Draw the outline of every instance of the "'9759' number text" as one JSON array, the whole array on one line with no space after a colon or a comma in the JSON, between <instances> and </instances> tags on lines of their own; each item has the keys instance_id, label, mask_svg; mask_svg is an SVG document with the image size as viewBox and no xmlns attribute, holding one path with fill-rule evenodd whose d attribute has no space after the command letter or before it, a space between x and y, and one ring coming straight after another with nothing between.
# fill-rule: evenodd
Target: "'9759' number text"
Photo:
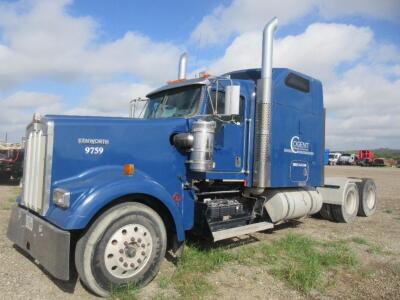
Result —
<instances>
[{"instance_id":1,"label":"'9759' number text","mask_svg":"<svg viewBox=\"0 0 400 300\"><path fill-rule=\"evenodd\" d=\"M102 147L85 147L85 153L91 155L100 155L104 152L104 148Z\"/></svg>"}]
</instances>

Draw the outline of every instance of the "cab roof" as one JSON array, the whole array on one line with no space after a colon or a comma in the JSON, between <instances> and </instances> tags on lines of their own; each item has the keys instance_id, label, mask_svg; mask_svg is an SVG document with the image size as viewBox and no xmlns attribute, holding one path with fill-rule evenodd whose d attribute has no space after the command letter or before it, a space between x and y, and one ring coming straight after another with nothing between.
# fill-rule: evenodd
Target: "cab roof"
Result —
<instances>
[{"instance_id":1,"label":"cab roof","mask_svg":"<svg viewBox=\"0 0 400 300\"><path fill-rule=\"evenodd\" d=\"M147 94L146 97L149 97L160 92L171 89L185 86L194 85L204 85L209 84L211 80L221 78L223 77L232 79L241 80L250 80L257 84L257 80L261 78L261 68L255 68L251 69L246 69L229 72L219 76L200 77L192 79L184 80L179 80L173 81ZM273 68L273 77L277 76L283 73L294 73L310 81L314 81L315 79L309 76L299 72L286 68Z\"/></svg>"}]
</instances>

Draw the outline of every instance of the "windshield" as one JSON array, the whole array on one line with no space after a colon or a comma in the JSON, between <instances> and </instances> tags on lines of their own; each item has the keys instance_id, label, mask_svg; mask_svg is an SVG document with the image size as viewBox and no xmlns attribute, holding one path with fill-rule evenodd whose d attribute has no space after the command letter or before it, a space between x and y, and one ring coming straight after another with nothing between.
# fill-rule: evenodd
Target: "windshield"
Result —
<instances>
[{"instance_id":1,"label":"windshield","mask_svg":"<svg viewBox=\"0 0 400 300\"><path fill-rule=\"evenodd\" d=\"M199 106L201 96L202 86L198 85L190 86L177 88L163 91L159 93L150 96L144 113L144 118L160 118L183 117L191 116L195 114Z\"/></svg>"}]
</instances>

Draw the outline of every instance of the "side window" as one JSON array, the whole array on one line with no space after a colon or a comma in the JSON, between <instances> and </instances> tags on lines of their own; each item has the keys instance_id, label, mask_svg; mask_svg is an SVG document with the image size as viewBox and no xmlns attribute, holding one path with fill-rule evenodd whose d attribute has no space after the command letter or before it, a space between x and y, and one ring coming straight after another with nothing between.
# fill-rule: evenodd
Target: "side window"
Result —
<instances>
[{"instance_id":1,"label":"side window","mask_svg":"<svg viewBox=\"0 0 400 300\"><path fill-rule=\"evenodd\" d=\"M289 73L286 78L285 80L285 84L290 87L306 93L309 93L310 91L310 81L300 76L293 73Z\"/></svg>"},{"instance_id":2,"label":"side window","mask_svg":"<svg viewBox=\"0 0 400 300\"><path fill-rule=\"evenodd\" d=\"M207 106L206 113L209 114L213 114L213 108L219 116L224 114L225 106L225 92L221 91L210 90L211 101L207 101ZM240 114L239 119L241 122L244 118L244 107L245 101L243 96L241 96L240 99Z\"/></svg>"}]
</instances>

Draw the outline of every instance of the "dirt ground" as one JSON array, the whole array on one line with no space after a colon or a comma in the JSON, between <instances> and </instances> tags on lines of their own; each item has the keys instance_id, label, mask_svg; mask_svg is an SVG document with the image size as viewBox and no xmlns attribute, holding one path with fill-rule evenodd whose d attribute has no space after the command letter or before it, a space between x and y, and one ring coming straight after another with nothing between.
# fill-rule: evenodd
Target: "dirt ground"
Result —
<instances>
[{"instance_id":1,"label":"dirt ground","mask_svg":"<svg viewBox=\"0 0 400 300\"><path fill-rule=\"evenodd\" d=\"M216 290L208 295L209 299L324 299L400 299L400 169L390 168L326 167L326 176L347 176L370 177L375 180L379 197L378 210L371 218L358 218L353 224L340 224L314 218L308 218L296 223L289 224L270 232L252 234L248 239L252 244L261 241L270 241L284 237L289 233L303 234L319 240L329 240L361 238L374 245L377 251L373 251L365 245L352 243L352 248L361 262L361 266L357 271L351 270L329 275L335 279L333 285L321 291L312 291L308 296L290 288L263 268L229 264L219 271L209 275L208 279ZM85 290L79 281L63 282L55 280L31 260L16 250L6 236L9 213L10 199L14 197L19 187L0 185L0 294L2 299L92 299L97 298ZM139 298L151 299L159 289L157 278L140 292ZM160 274L173 273L174 265L165 259Z\"/></svg>"}]
</instances>

